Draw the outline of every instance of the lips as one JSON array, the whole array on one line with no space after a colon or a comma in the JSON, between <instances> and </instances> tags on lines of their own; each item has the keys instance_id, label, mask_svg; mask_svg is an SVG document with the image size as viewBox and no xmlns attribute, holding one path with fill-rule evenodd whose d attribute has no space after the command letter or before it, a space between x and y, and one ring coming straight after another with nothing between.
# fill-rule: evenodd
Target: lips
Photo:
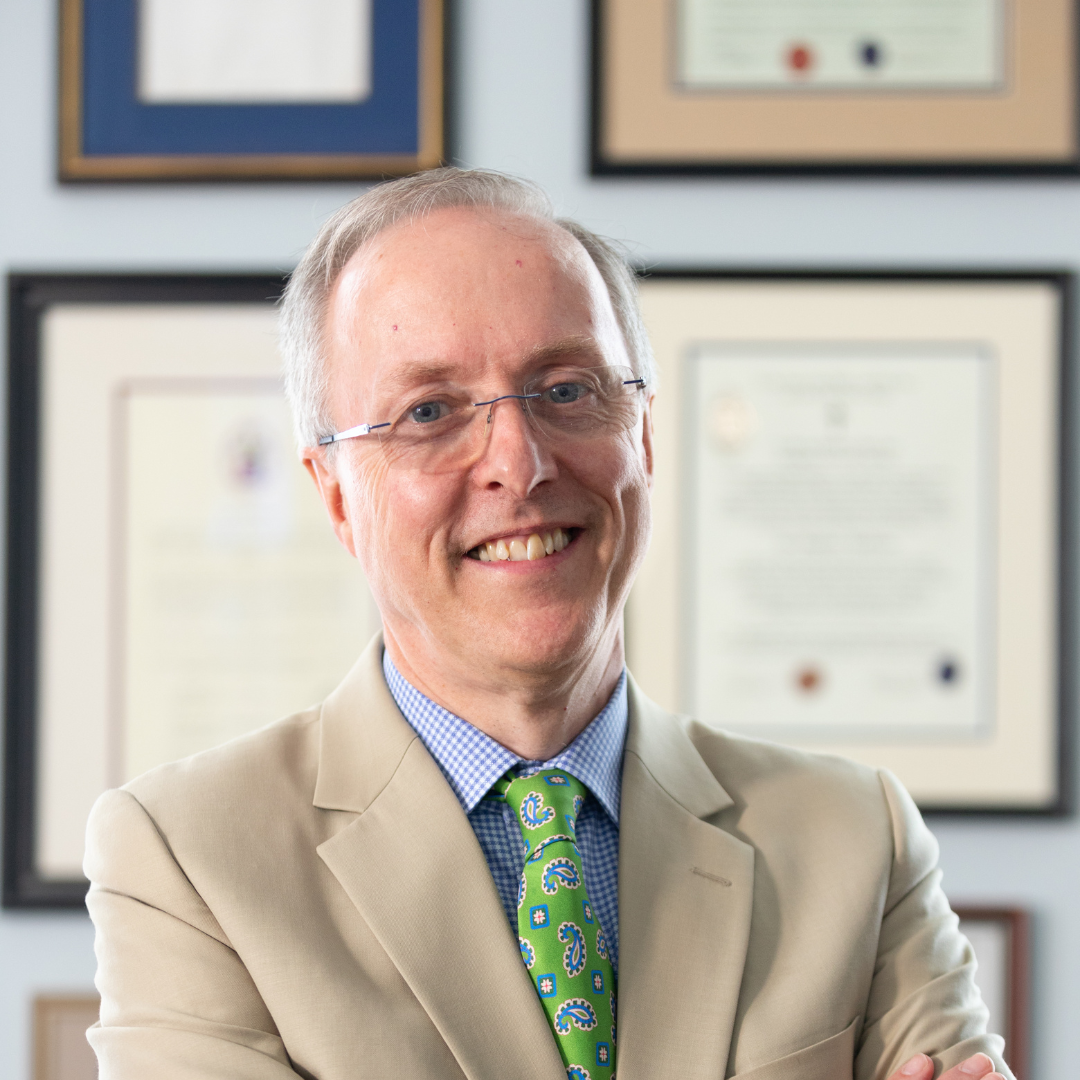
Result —
<instances>
[{"instance_id":1,"label":"lips","mask_svg":"<svg viewBox=\"0 0 1080 1080\"><path fill-rule=\"evenodd\" d=\"M512 561L536 561L562 551L571 541L576 530L558 527L553 530L500 538L496 541L485 542L467 552L467 557L483 562Z\"/></svg>"}]
</instances>

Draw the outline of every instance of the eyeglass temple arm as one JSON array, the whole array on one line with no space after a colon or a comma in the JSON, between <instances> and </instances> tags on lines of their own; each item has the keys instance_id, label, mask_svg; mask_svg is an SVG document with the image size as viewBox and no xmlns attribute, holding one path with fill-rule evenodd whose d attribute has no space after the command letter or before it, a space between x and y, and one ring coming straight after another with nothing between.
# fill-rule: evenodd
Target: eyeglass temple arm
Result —
<instances>
[{"instance_id":1,"label":"eyeglass temple arm","mask_svg":"<svg viewBox=\"0 0 1080 1080\"><path fill-rule=\"evenodd\" d=\"M324 446L337 442L367 435L372 431L382 428L391 426L389 422L375 424L362 424L318 439L318 446Z\"/></svg>"}]
</instances>

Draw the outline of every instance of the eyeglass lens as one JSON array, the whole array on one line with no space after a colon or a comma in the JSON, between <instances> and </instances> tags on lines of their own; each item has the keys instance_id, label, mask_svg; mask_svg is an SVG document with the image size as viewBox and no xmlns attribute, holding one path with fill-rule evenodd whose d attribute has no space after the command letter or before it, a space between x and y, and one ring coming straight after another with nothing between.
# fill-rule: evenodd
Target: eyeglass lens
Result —
<instances>
[{"instance_id":1,"label":"eyeglass lens","mask_svg":"<svg viewBox=\"0 0 1080 1080\"><path fill-rule=\"evenodd\" d=\"M632 427L640 413L643 383L630 368L609 366L589 368L559 368L544 373L526 383L521 393L470 400L442 394L404 407L390 426L378 432L379 441L391 463L428 472L448 471L465 467L480 454L499 409L521 408L536 431L552 441L584 441L610 438Z\"/></svg>"}]
</instances>

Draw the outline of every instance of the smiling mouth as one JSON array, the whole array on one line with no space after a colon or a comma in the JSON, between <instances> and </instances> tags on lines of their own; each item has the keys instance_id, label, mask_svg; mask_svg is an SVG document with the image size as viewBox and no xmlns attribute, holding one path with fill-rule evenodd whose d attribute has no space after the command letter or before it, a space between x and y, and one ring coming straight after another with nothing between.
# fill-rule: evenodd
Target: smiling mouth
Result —
<instances>
[{"instance_id":1,"label":"smiling mouth","mask_svg":"<svg viewBox=\"0 0 1080 1080\"><path fill-rule=\"evenodd\" d=\"M483 562L514 561L536 561L564 550L581 530L577 528L556 528L548 532L502 538L481 544L468 551L466 557Z\"/></svg>"}]
</instances>

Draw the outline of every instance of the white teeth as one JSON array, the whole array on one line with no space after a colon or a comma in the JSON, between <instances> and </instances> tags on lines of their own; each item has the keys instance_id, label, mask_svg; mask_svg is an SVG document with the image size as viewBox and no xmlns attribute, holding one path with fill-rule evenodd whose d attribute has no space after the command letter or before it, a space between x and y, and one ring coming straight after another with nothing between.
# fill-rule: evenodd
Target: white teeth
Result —
<instances>
[{"instance_id":1,"label":"white teeth","mask_svg":"<svg viewBox=\"0 0 1080 1080\"><path fill-rule=\"evenodd\" d=\"M525 540L518 538L486 542L477 546L474 551L479 561L483 562L506 561L535 561L563 550L568 546L571 540L569 532L559 527L550 532L530 534Z\"/></svg>"}]
</instances>

